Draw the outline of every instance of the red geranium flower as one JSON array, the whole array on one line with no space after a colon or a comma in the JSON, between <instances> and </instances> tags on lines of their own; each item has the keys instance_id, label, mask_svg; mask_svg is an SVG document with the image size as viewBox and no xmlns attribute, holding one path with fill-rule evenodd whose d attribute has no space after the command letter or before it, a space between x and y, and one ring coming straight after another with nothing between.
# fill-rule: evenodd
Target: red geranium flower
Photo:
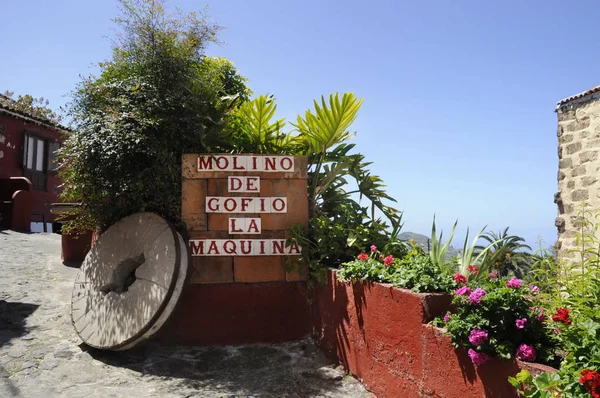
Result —
<instances>
[{"instance_id":1,"label":"red geranium flower","mask_svg":"<svg viewBox=\"0 0 600 398\"><path fill-rule=\"evenodd\" d=\"M393 257L392 255L388 255L384 260L384 264L385 266L389 266L392 265L393 261Z\"/></svg>"},{"instance_id":2,"label":"red geranium flower","mask_svg":"<svg viewBox=\"0 0 600 398\"><path fill-rule=\"evenodd\" d=\"M362 253L358 255L358 259L362 261L367 261L369 257L366 253Z\"/></svg>"},{"instance_id":3,"label":"red geranium flower","mask_svg":"<svg viewBox=\"0 0 600 398\"><path fill-rule=\"evenodd\" d=\"M595 398L600 398L600 374L594 370L587 369L582 371L582 375L579 380L579 383L585 386L586 389L591 396Z\"/></svg>"},{"instance_id":4,"label":"red geranium flower","mask_svg":"<svg viewBox=\"0 0 600 398\"><path fill-rule=\"evenodd\" d=\"M566 308L557 308L556 310L556 314L552 314L552 320L556 322L561 322L567 325L571 325L571 321L569 318L569 310Z\"/></svg>"},{"instance_id":5,"label":"red geranium flower","mask_svg":"<svg viewBox=\"0 0 600 398\"><path fill-rule=\"evenodd\" d=\"M468 266L468 270L471 274L472 273L476 275L478 274L479 268L475 266L471 265Z\"/></svg>"},{"instance_id":6,"label":"red geranium flower","mask_svg":"<svg viewBox=\"0 0 600 398\"><path fill-rule=\"evenodd\" d=\"M452 276L457 284L466 284L467 282L467 277L459 273L457 273Z\"/></svg>"}]
</instances>

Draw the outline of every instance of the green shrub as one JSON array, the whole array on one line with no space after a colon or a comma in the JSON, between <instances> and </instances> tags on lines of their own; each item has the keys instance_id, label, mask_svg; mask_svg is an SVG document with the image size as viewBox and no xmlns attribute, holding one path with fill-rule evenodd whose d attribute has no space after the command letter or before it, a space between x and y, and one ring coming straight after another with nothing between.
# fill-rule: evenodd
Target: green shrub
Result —
<instances>
[{"instance_id":1,"label":"green shrub","mask_svg":"<svg viewBox=\"0 0 600 398\"><path fill-rule=\"evenodd\" d=\"M80 219L93 219L100 228L104 229L125 216L141 211L154 211L175 225L180 222L181 190L181 154L185 152L229 151L233 147L225 127L228 115L250 93L244 84L244 78L238 75L229 61L204 57L203 52L208 43L215 41L218 27L193 14L172 16L165 13L162 1L138 0L121 0L123 16L117 20L123 30L111 60L100 64L100 76L85 78L74 92L68 113L76 126L61 150L61 176L64 181L62 197L64 201L83 202L83 207Z\"/></svg>"}]
</instances>

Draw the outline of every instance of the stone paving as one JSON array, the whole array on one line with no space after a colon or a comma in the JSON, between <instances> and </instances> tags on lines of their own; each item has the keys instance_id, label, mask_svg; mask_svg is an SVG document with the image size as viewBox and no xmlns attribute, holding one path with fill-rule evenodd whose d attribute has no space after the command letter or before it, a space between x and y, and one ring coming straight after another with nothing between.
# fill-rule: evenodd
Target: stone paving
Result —
<instances>
[{"instance_id":1,"label":"stone paving","mask_svg":"<svg viewBox=\"0 0 600 398\"><path fill-rule=\"evenodd\" d=\"M70 321L70 295L77 268L63 264L60 258L60 236L55 234L26 234L0 229L0 397L129 397L372 397L361 384L325 359L318 347L308 340L275 345L264 345L213 347L167 347L150 344L125 352L114 352L94 350L83 345L75 333Z\"/></svg>"}]
</instances>

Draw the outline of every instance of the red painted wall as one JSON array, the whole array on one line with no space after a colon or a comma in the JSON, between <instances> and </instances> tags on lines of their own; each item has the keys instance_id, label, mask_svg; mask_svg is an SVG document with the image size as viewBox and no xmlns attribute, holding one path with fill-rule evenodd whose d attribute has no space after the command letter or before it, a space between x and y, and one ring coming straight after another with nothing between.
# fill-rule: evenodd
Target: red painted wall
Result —
<instances>
[{"instance_id":1,"label":"red painted wall","mask_svg":"<svg viewBox=\"0 0 600 398\"><path fill-rule=\"evenodd\" d=\"M187 284L174 312L159 333L158 339L163 343L170 344L228 345L232 344L275 343L302 339L309 335L311 329L310 310L306 282L271 282L264 283Z\"/></svg>"},{"instance_id":2,"label":"red painted wall","mask_svg":"<svg viewBox=\"0 0 600 398\"><path fill-rule=\"evenodd\" d=\"M32 132L51 141L62 141L60 132L30 123L24 121L7 115L0 114L0 125L4 125L4 132L0 131L0 177L19 177L23 176L23 156L24 134L26 131ZM58 187L61 182L57 175L50 171L47 175L47 191L32 190L32 212L43 213L46 221L51 223L55 216L50 213L50 204L58 201L57 200ZM41 216L34 216L31 220L35 222L42 221Z\"/></svg>"},{"instance_id":3,"label":"red painted wall","mask_svg":"<svg viewBox=\"0 0 600 398\"><path fill-rule=\"evenodd\" d=\"M517 397L517 394L507 381L507 377L516 374L522 366L533 372L552 369L541 365L495 360L479 367L474 367L464 349L456 349L452 346L450 337L445 335L441 329L425 324L435 316L445 313L449 306L451 297L447 295L431 294L415 294L407 290L395 288L390 285L366 282L358 282L354 284L338 282L333 270L328 276L327 284L316 288L313 311L314 323L313 336L328 356L339 361L347 370L361 379L364 385L379 398L416 397L427 396L449 398L490 397L500 398Z\"/></svg>"}]
</instances>

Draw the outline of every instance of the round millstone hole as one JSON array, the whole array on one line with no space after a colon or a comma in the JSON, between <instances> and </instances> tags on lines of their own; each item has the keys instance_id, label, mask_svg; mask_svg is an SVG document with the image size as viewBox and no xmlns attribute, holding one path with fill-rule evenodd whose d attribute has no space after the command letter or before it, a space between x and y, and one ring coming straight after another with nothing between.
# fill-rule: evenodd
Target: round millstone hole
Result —
<instances>
[{"instance_id":1,"label":"round millstone hole","mask_svg":"<svg viewBox=\"0 0 600 398\"><path fill-rule=\"evenodd\" d=\"M86 257L77 275L72 295L71 310L72 323L79 337L88 345L96 348L112 350L123 350L131 348L154 334L167 319L172 312L183 288L188 266L187 249L182 237L162 218L152 213L139 213L120 220L101 235Z\"/></svg>"}]
</instances>

